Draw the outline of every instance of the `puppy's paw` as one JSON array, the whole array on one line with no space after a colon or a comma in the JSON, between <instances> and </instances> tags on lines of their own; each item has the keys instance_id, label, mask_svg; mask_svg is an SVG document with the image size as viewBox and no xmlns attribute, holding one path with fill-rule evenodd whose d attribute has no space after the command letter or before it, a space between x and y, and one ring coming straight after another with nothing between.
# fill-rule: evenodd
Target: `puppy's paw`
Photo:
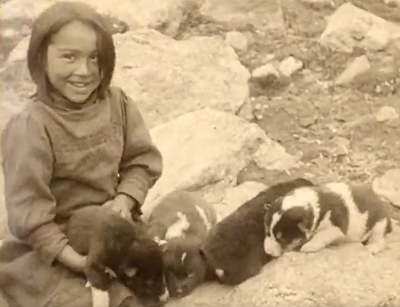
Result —
<instances>
[{"instance_id":1,"label":"puppy's paw","mask_svg":"<svg viewBox=\"0 0 400 307\"><path fill-rule=\"evenodd\" d=\"M314 253L319 251L326 247L322 244L316 241L311 240L306 243L300 248L300 252L305 253Z\"/></svg>"},{"instance_id":2,"label":"puppy's paw","mask_svg":"<svg viewBox=\"0 0 400 307\"><path fill-rule=\"evenodd\" d=\"M266 236L264 240L264 249L265 253L273 257L279 257L282 253L282 251L280 245L274 240L270 237Z\"/></svg>"},{"instance_id":3,"label":"puppy's paw","mask_svg":"<svg viewBox=\"0 0 400 307\"><path fill-rule=\"evenodd\" d=\"M370 243L366 245L367 250L373 255L377 255L378 254L385 249L385 244L380 242L381 243Z\"/></svg>"}]
</instances>

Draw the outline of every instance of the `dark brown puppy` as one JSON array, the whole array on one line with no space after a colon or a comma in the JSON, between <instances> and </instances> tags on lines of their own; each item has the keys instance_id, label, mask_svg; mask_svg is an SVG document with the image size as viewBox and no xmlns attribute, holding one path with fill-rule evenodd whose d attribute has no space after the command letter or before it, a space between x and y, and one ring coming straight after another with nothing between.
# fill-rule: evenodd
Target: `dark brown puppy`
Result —
<instances>
[{"instance_id":1,"label":"dark brown puppy","mask_svg":"<svg viewBox=\"0 0 400 307\"><path fill-rule=\"evenodd\" d=\"M264 240L265 236L264 217L266 212L265 205L274 201L279 197L283 196L295 188L303 186L312 186L314 183L302 178L298 178L293 180L274 185L261 192L256 196L245 203L212 228L201 250L207 270L213 274L222 284L236 285L241 283L259 273L264 265L274 258L264 252Z\"/></svg>"},{"instance_id":2,"label":"dark brown puppy","mask_svg":"<svg viewBox=\"0 0 400 307\"><path fill-rule=\"evenodd\" d=\"M118 214L107 208L96 206L91 206L75 211L71 216L66 226L65 232L73 249L83 255L87 255L87 261L85 269L85 275L92 286L102 290L108 290L112 277L110 271L124 284L147 306L158 306L163 305L167 297L167 293L163 275L162 251L154 240L146 231L144 224L130 221L123 218Z\"/></svg>"}]
</instances>

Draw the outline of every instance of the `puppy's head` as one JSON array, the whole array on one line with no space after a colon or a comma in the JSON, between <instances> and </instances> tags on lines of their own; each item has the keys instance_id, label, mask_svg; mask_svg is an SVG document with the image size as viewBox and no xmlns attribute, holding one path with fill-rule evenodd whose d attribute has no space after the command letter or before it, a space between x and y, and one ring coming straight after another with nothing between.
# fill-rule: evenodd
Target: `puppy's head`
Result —
<instances>
[{"instance_id":1,"label":"puppy's head","mask_svg":"<svg viewBox=\"0 0 400 307\"><path fill-rule=\"evenodd\" d=\"M265 208L266 212L264 220L264 224L266 236L264 243L264 251L272 256L277 257L284 252L295 250L299 248L310 238L312 230L314 218L314 213L312 209L312 203L317 201L317 195L312 188L299 188L290 193L285 196L279 198L271 204L266 204Z\"/></svg>"},{"instance_id":2,"label":"puppy's head","mask_svg":"<svg viewBox=\"0 0 400 307\"><path fill-rule=\"evenodd\" d=\"M122 266L122 272L117 275L121 276L122 281L138 298L146 306L161 306L165 304L169 296L166 286L163 271L164 273L163 257L162 250L158 244L149 236L141 234L143 235L132 243L127 254L124 262Z\"/></svg>"},{"instance_id":3,"label":"puppy's head","mask_svg":"<svg viewBox=\"0 0 400 307\"><path fill-rule=\"evenodd\" d=\"M181 297L190 293L195 287L199 283L205 279L206 269L200 253L200 241L192 238L180 237L182 238L176 238L166 241L162 244L164 268L165 277L168 290L172 297Z\"/></svg>"}]
</instances>

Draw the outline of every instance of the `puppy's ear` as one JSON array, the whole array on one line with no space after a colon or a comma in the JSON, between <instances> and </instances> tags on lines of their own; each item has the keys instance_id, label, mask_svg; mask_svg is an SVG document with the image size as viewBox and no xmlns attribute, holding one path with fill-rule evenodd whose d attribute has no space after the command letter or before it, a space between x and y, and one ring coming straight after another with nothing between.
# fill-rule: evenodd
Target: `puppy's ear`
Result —
<instances>
[{"instance_id":1,"label":"puppy's ear","mask_svg":"<svg viewBox=\"0 0 400 307\"><path fill-rule=\"evenodd\" d=\"M311 211L312 210L305 210L304 214L301 220L299 221L297 225L298 227L303 233L308 234L309 234L311 230L313 217Z\"/></svg>"},{"instance_id":2,"label":"puppy's ear","mask_svg":"<svg viewBox=\"0 0 400 307\"><path fill-rule=\"evenodd\" d=\"M264 206L264 208L266 211L270 211L268 210L272 209L272 205L269 203L265 203Z\"/></svg>"},{"instance_id":3,"label":"puppy's ear","mask_svg":"<svg viewBox=\"0 0 400 307\"><path fill-rule=\"evenodd\" d=\"M307 223L308 225L307 221L303 220L301 221L297 224L297 225L300 230L304 233L305 233L305 234L309 232L309 229L307 227Z\"/></svg>"}]
</instances>

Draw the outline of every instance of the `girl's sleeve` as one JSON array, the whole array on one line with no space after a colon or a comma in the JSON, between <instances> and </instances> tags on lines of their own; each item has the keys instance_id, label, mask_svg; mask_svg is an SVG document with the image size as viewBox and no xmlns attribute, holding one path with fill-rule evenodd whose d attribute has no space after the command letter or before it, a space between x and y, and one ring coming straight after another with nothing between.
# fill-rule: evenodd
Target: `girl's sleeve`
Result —
<instances>
[{"instance_id":1,"label":"girl's sleeve","mask_svg":"<svg viewBox=\"0 0 400 307\"><path fill-rule=\"evenodd\" d=\"M28 115L21 113L10 121L3 132L1 141L2 161L4 176L4 188L9 227L12 234L19 239L26 242L39 252L44 261L51 264L64 247L68 244L68 240L54 221L56 203L49 186L52 179L53 165L53 154L50 140L46 131L45 127Z\"/></svg>"},{"instance_id":2,"label":"girl's sleeve","mask_svg":"<svg viewBox=\"0 0 400 307\"><path fill-rule=\"evenodd\" d=\"M163 162L161 154L157 147L153 144L150 133L136 104L122 90L122 99L125 106L125 116L126 120L125 131L125 140L124 149L119 171L120 173L120 183L117 192L129 195L137 201L139 205L143 204L149 190L161 176L163 168Z\"/></svg>"}]
</instances>

